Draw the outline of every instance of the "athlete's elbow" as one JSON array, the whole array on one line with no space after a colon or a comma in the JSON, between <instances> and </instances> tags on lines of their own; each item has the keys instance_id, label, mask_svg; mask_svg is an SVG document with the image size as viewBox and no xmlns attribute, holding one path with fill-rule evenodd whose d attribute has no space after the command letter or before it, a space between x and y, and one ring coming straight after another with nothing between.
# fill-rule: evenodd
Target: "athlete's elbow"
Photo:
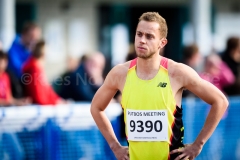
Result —
<instances>
[{"instance_id":1,"label":"athlete's elbow","mask_svg":"<svg viewBox=\"0 0 240 160\"><path fill-rule=\"evenodd\" d=\"M91 114L93 117L97 116L100 112L101 111L96 104L98 104L93 101L91 104L90 110Z\"/></svg>"},{"instance_id":2,"label":"athlete's elbow","mask_svg":"<svg viewBox=\"0 0 240 160\"><path fill-rule=\"evenodd\" d=\"M220 99L219 97L218 103L219 101L219 105L217 106L221 106L221 109L226 110L229 105L229 102L225 96L223 94L223 97L222 95Z\"/></svg>"},{"instance_id":3,"label":"athlete's elbow","mask_svg":"<svg viewBox=\"0 0 240 160\"><path fill-rule=\"evenodd\" d=\"M91 104L90 111L92 116L94 117L96 115L97 109L95 105Z\"/></svg>"},{"instance_id":4,"label":"athlete's elbow","mask_svg":"<svg viewBox=\"0 0 240 160\"><path fill-rule=\"evenodd\" d=\"M229 107L229 102L225 96L223 102L224 100L223 104L225 105L223 105L227 110L228 105Z\"/></svg>"}]
</instances>

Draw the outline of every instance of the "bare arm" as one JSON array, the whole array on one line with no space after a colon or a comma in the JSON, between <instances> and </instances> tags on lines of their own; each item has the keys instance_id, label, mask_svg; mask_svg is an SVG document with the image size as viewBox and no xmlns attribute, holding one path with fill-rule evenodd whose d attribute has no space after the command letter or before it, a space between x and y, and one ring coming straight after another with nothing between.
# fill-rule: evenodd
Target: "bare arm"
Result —
<instances>
[{"instance_id":1,"label":"bare arm","mask_svg":"<svg viewBox=\"0 0 240 160\"><path fill-rule=\"evenodd\" d=\"M187 66L182 64L176 64L175 68L178 75L179 76L180 75L184 77L181 82L180 81L182 87L186 88L192 92L207 103L211 105L211 109L207 117L204 125L200 133L192 145L192 148L185 152L185 151L181 150L183 151L182 156L179 157L179 159L183 157L187 157L187 155L190 155L188 158L195 158L200 152L203 146L212 134L222 117L225 111L228 106L228 102L226 98L221 91L216 88L215 86L208 82L200 78L199 76L194 70ZM194 153L194 150L191 155L191 150L192 149L198 150L198 153ZM173 153L179 152L179 150L177 151L173 151Z\"/></svg>"},{"instance_id":2,"label":"bare arm","mask_svg":"<svg viewBox=\"0 0 240 160\"><path fill-rule=\"evenodd\" d=\"M116 93L116 89L110 88L108 84L105 82L100 88L95 95L92 102L91 107L91 112L94 119L98 127L109 144L111 148L116 145L119 145L118 141L114 133L113 129L109 120L104 112L105 109L115 94Z\"/></svg>"},{"instance_id":3,"label":"bare arm","mask_svg":"<svg viewBox=\"0 0 240 160\"><path fill-rule=\"evenodd\" d=\"M110 147L113 151L115 155L118 159L122 159L127 158L128 150L120 145L113 130L112 126L104 111L111 100L119 88L119 87L124 79L122 75L123 73L122 67L117 66L109 73L104 83L97 92L94 97L92 101L91 108L91 113L98 127L108 143Z\"/></svg>"},{"instance_id":4,"label":"bare arm","mask_svg":"<svg viewBox=\"0 0 240 160\"><path fill-rule=\"evenodd\" d=\"M196 72L190 68L186 66L182 67L186 70L183 71L186 78L186 80L183 86L192 92L207 103L211 105L211 109L208 115L205 123L199 135L195 141L194 143L203 146L212 134L222 117L225 111L228 106L228 101L222 92L213 85L210 83L200 78Z\"/></svg>"}]
</instances>

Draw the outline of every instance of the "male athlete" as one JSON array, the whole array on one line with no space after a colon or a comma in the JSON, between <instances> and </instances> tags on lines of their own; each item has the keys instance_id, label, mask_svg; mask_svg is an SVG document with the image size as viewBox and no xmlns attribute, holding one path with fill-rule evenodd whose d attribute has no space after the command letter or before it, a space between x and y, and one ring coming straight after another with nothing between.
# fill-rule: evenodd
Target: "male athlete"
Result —
<instances>
[{"instance_id":1,"label":"male athlete","mask_svg":"<svg viewBox=\"0 0 240 160\"><path fill-rule=\"evenodd\" d=\"M162 160L173 159L177 160L184 159L194 159L201 151L204 145L215 129L226 109L228 105L227 99L218 89L208 82L200 78L194 70L185 65L163 57L159 55L160 50L167 44L167 25L164 18L157 13L153 12L147 12L140 17L135 36L135 47L137 55L137 59L115 66L109 73L104 83L95 95L92 102L91 111L93 117L96 123L118 160ZM189 90L206 102L212 106L205 123L200 133L196 139L192 144L183 146L183 131L181 101L182 92L185 88ZM126 134L129 145L128 147L121 146L114 133L111 125L104 112L104 110L118 90L122 92L122 97L121 104L124 111L124 117L126 125Z\"/></svg>"}]
</instances>

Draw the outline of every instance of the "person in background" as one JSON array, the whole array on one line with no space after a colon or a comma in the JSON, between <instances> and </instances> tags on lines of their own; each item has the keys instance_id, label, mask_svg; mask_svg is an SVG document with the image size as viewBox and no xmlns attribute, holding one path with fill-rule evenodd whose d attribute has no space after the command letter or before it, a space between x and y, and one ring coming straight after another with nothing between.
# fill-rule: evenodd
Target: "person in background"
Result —
<instances>
[{"instance_id":1,"label":"person in background","mask_svg":"<svg viewBox=\"0 0 240 160\"><path fill-rule=\"evenodd\" d=\"M79 62L78 58L70 57L68 57L67 60L67 66L66 71L53 81L52 86L55 92L61 97L65 99L68 99L68 97L65 97L65 87L66 87L69 76L75 71L81 62L81 59Z\"/></svg>"},{"instance_id":2,"label":"person in background","mask_svg":"<svg viewBox=\"0 0 240 160\"><path fill-rule=\"evenodd\" d=\"M232 84L235 82L235 77L230 69L221 59L217 54L212 54L208 56L207 56L205 61L204 70L201 74L200 72L200 77L208 81L213 84L219 89L223 92L223 88Z\"/></svg>"},{"instance_id":3,"label":"person in background","mask_svg":"<svg viewBox=\"0 0 240 160\"><path fill-rule=\"evenodd\" d=\"M236 80L234 84L231 85L224 88L224 91L229 95L240 95L240 38L236 37L230 37L227 41L226 49L222 55L222 59L228 66L231 70L235 76Z\"/></svg>"},{"instance_id":4,"label":"person in background","mask_svg":"<svg viewBox=\"0 0 240 160\"><path fill-rule=\"evenodd\" d=\"M20 36L16 36L16 37L11 47L8 52L9 62L8 66L11 71L20 79L22 75L22 67L23 65L29 57L32 49L36 42L39 40L41 35L41 31L39 27L36 24L29 22L24 25Z\"/></svg>"},{"instance_id":5,"label":"person in background","mask_svg":"<svg viewBox=\"0 0 240 160\"><path fill-rule=\"evenodd\" d=\"M222 56L222 60L227 64L232 71L236 78L237 77L240 75L239 69L240 65L240 38L236 37L230 37L227 41L226 47L227 46L225 51Z\"/></svg>"},{"instance_id":6,"label":"person in background","mask_svg":"<svg viewBox=\"0 0 240 160\"><path fill-rule=\"evenodd\" d=\"M199 71L199 66L201 65L199 65L201 62L201 55L200 55L198 46L196 44L192 44L192 45L185 46L183 50L183 63L187 65L197 71L198 69ZM182 96L185 97L195 97L195 95L189 91L190 90L185 89Z\"/></svg>"},{"instance_id":7,"label":"person in background","mask_svg":"<svg viewBox=\"0 0 240 160\"><path fill-rule=\"evenodd\" d=\"M7 75L6 71L8 60L7 54L5 54L1 49L0 51L0 106L9 106L14 105L18 106L22 105L26 105L30 104L31 100L28 98L17 99L13 98L11 91L10 79L9 78L8 73Z\"/></svg>"},{"instance_id":8,"label":"person in background","mask_svg":"<svg viewBox=\"0 0 240 160\"><path fill-rule=\"evenodd\" d=\"M197 71L199 69L199 65L201 62L201 55L200 55L198 46L195 44L194 44L184 47L183 52L183 63L189 66L195 70Z\"/></svg>"},{"instance_id":9,"label":"person in background","mask_svg":"<svg viewBox=\"0 0 240 160\"><path fill-rule=\"evenodd\" d=\"M10 48L8 52L8 57L9 61L8 65L7 70L6 70L10 78L12 91L13 97L17 98L21 98L25 96L25 90L24 92L22 81L21 83L22 69L23 65L29 57L32 49L37 40L39 40L39 39L41 35L41 31L39 27L35 24L31 22L29 22L24 24L23 29L22 27L21 35L17 35Z\"/></svg>"},{"instance_id":10,"label":"person in background","mask_svg":"<svg viewBox=\"0 0 240 160\"><path fill-rule=\"evenodd\" d=\"M103 72L105 65L105 58L102 53L97 52L95 53L88 54L84 56L83 57L80 66L74 72L69 75L69 79L70 83L69 85L65 85L64 88L63 93L66 93L62 96L65 98L71 99L75 101L83 101L90 102L98 89L101 86L103 82Z\"/></svg>"},{"instance_id":11,"label":"person in background","mask_svg":"<svg viewBox=\"0 0 240 160\"><path fill-rule=\"evenodd\" d=\"M43 41L39 41L34 48L32 52L31 56L24 65L23 68L23 77L22 79L25 86L26 92L27 90L27 95L31 97L33 101L34 104L47 105L63 104L67 102L66 101L60 98L54 91L51 86L47 81L47 79L44 70L44 66L45 52L46 54L45 47L45 42Z\"/></svg>"}]
</instances>

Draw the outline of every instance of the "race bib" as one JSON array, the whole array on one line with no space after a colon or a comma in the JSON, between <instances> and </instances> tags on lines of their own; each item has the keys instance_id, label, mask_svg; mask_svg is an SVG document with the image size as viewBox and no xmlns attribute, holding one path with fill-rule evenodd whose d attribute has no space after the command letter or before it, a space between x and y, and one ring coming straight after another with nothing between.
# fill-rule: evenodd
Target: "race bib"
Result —
<instances>
[{"instance_id":1,"label":"race bib","mask_svg":"<svg viewBox=\"0 0 240 160\"><path fill-rule=\"evenodd\" d=\"M168 141L168 121L167 110L135 110L127 109L126 112L127 124L128 140L133 141Z\"/></svg>"}]
</instances>

